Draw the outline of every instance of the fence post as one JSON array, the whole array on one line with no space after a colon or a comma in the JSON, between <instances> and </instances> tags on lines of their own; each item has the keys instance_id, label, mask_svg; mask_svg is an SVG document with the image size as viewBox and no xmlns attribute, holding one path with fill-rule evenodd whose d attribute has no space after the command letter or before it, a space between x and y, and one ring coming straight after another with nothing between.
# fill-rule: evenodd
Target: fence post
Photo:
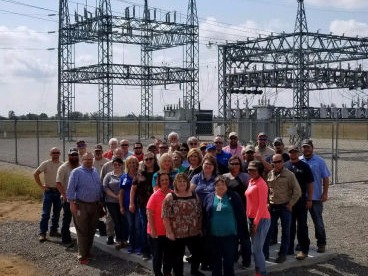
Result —
<instances>
[{"instance_id":1,"label":"fence post","mask_svg":"<svg viewBox=\"0 0 368 276\"><path fill-rule=\"evenodd\" d=\"M39 137L40 139L39 134L39 120L37 117L36 124L36 130L37 146L37 168L40 164L40 148Z\"/></svg>"},{"instance_id":2,"label":"fence post","mask_svg":"<svg viewBox=\"0 0 368 276\"><path fill-rule=\"evenodd\" d=\"M14 118L14 130L15 146L15 163L18 164L18 148L17 133L17 120L18 119Z\"/></svg>"}]
</instances>

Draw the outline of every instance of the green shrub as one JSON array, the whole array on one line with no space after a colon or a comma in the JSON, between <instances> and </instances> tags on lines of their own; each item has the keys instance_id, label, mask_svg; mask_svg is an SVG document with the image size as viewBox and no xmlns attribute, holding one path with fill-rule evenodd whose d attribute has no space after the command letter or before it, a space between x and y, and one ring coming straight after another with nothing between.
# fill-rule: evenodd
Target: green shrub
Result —
<instances>
[{"instance_id":1,"label":"green shrub","mask_svg":"<svg viewBox=\"0 0 368 276\"><path fill-rule=\"evenodd\" d=\"M15 170L9 171L11 170L0 170L0 200L7 200L16 198L19 199L41 200L42 196L42 191L39 187L35 182L32 174L28 174Z\"/></svg>"}]
</instances>

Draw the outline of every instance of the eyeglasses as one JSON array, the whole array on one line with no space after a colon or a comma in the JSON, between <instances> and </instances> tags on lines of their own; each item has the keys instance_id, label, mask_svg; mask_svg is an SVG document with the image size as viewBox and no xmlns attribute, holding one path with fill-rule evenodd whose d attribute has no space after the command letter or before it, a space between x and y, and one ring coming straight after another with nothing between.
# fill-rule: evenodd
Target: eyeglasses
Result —
<instances>
[{"instance_id":1,"label":"eyeglasses","mask_svg":"<svg viewBox=\"0 0 368 276\"><path fill-rule=\"evenodd\" d=\"M229 138L231 139L229 140L236 140L238 138L234 136L233 136Z\"/></svg>"},{"instance_id":2,"label":"eyeglasses","mask_svg":"<svg viewBox=\"0 0 368 276\"><path fill-rule=\"evenodd\" d=\"M274 164L278 164L283 162L283 160L275 160L271 162Z\"/></svg>"},{"instance_id":3,"label":"eyeglasses","mask_svg":"<svg viewBox=\"0 0 368 276\"><path fill-rule=\"evenodd\" d=\"M223 144L223 142L217 141L213 143L217 144Z\"/></svg>"},{"instance_id":4,"label":"eyeglasses","mask_svg":"<svg viewBox=\"0 0 368 276\"><path fill-rule=\"evenodd\" d=\"M119 146L129 146L129 144L122 144Z\"/></svg>"},{"instance_id":5,"label":"eyeglasses","mask_svg":"<svg viewBox=\"0 0 368 276\"><path fill-rule=\"evenodd\" d=\"M147 161L151 161L155 159L153 158L146 158L143 160Z\"/></svg>"},{"instance_id":6,"label":"eyeglasses","mask_svg":"<svg viewBox=\"0 0 368 276\"><path fill-rule=\"evenodd\" d=\"M51 154L60 154L60 152L51 152Z\"/></svg>"},{"instance_id":7,"label":"eyeglasses","mask_svg":"<svg viewBox=\"0 0 368 276\"><path fill-rule=\"evenodd\" d=\"M235 165L240 165L240 163L230 163L230 165L234 166Z\"/></svg>"}]
</instances>

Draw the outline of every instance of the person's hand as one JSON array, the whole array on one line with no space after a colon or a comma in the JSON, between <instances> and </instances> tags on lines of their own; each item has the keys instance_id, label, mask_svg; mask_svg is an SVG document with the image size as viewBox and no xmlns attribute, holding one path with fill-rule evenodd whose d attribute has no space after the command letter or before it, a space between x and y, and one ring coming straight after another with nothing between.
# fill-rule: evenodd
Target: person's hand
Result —
<instances>
[{"instance_id":1,"label":"person's hand","mask_svg":"<svg viewBox=\"0 0 368 276\"><path fill-rule=\"evenodd\" d=\"M174 241L175 239L175 237L173 233L167 233L167 235L166 235L169 240Z\"/></svg>"},{"instance_id":2,"label":"person's hand","mask_svg":"<svg viewBox=\"0 0 368 276\"><path fill-rule=\"evenodd\" d=\"M250 228L250 234L252 237L255 236L255 235L257 231L257 225L253 224L252 224Z\"/></svg>"},{"instance_id":3,"label":"person's hand","mask_svg":"<svg viewBox=\"0 0 368 276\"><path fill-rule=\"evenodd\" d=\"M123 207L120 208L120 212L123 216L125 213L125 208Z\"/></svg>"},{"instance_id":4,"label":"person's hand","mask_svg":"<svg viewBox=\"0 0 368 276\"><path fill-rule=\"evenodd\" d=\"M151 237L154 238L158 238L156 231L151 229Z\"/></svg>"},{"instance_id":5,"label":"person's hand","mask_svg":"<svg viewBox=\"0 0 368 276\"><path fill-rule=\"evenodd\" d=\"M130 203L129 207L129 211L133 213L135 212L135 204L134 203Z\"/></svg>"},{"instance_id":6,"label":"person's hand","mask_svg":"<svg viewBox=\"0 0 368 276\"><path fill-rule=\"evenodd\" d=\"M70 210L72 214L76 215L78 210L78 205L75 201L71 201L70 204Z\"/></svg>"},{"instance_id":7,"label":"person's hand","mask_svg":"<svg viewBox=\"0 0 368 276\"><path fill-rule=\"evenodd\" d=\"M292 210L292 206L289 202L286 206L289 211L291 212Z\"/></svg>"},{"instance_id":8,"label":"person's hand","mask_svg":"<svg viewBox=\"0 0 368 276\"><path fill-rule=\"evenodd\" d=\"M322 202L326 202L328 198L327 194L322 194L321 200Z\"/></svg>"},{"instance_id":9,"label":"person's hand","mask_svg":"<svg viewBox=\"0 0 368 276\"><path fill-rule=\"evenodd\" d=\"M311 200L308 200L306 204L306 208L309 209L311 209L313 204Z\"/></svg>"},{"instance_id":10,"label":"person's hand","mask_svg":"<svg viewBox=\"0 0 368 276\"><path fill-rule=\"evenodd\" d=\"M254 155L254 159L260 161L262 161L262 157L261 153L257 152L255 152Z\"/></svg>"}]
</instances>

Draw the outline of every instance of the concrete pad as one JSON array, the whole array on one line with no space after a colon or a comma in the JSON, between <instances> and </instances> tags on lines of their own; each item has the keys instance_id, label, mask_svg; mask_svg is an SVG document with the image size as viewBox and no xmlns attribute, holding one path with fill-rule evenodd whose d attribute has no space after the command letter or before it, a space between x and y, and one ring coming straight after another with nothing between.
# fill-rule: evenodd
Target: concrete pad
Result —
<instances>
[{"instance_id":1,"label":"concrete pad","mask_svg":"<svg viewBox=\"0 0 368 276\"><path fill-rule=\"evenodd\" d=\"M267 262L266 260L267 272L272 272L281 271L295 267L308 266L318 263L325 262L337 256L337 253L328 251L328 247L325 253L316 253L316 247L311 246L308 257L304 260L300 261L295 259L295 256L287 255L287 260L283 263L279 264L274 262L275 261L279 247L279 244L270 246L270 257ZM107 236L101 237L96 233L94 240L94 245L101 250L110 254L116 257L129 261L137 263L150 270L152 270L152 264L151 260L146 261L142 259L142 255L132 254L128 253L127 248L122 249L118 251L116 250L114 245L106 245ZM250 268L244 269L240 269L241 262L235 264L235 275L254 275L254 262L252 257L252 264ZM190 264L185 263L184 268L184 275L190 275ZM206 275L210 276L212 274L207 271L201 271ZM70 231L75 235L75 229L73 226Z\"/></svg>"}]
</instances>

